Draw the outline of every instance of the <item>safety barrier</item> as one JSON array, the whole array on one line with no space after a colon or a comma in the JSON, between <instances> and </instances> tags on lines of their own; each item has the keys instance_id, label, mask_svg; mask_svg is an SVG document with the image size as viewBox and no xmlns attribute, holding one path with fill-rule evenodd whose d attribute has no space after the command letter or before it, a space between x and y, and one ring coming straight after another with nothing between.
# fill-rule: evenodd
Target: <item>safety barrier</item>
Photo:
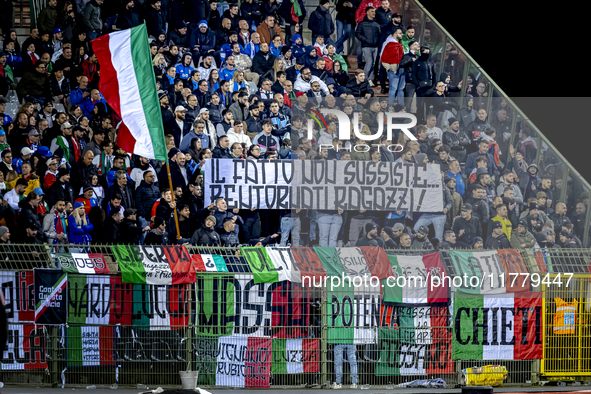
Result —
<instances>
[{"instance_id":1,"label":"safety barrier","mask_svg":"<svg viewBox=\"0 0 591 394\"><path fill-rule=\"evenodd\" d=\"M119 385L175 386L180 384L179 372L188 369L199 371L200 386L257 387L324 387L333 382L386 388L417 379L442 379L450 386L464 383L464 369L498 364L508 371L504 384L535 384L542 380L591 380L591 338L589 326L589 310L591 249L520 250L519 254L531 279L531 291L543 291L541 314L543 335L543 356L538 359L491 359L487 357L463 359L452 351L458 340L466 340L465 330L459 334L458 305L401 306L386 304L384 295L365 289L331 288L329 284L318 286L282 282L256 284L247 262L236 248L187 247L190 254L223 256L229 272L197 272L195 284L155 285L122 283L113 247L104 245L82 247L67 244L59 250L43 245L3 245L0 249L2 289L7 296L9 324L8 350L4 352L0 363L3 383L52 386ZM102 254L112 275L88 275L68 273L68 316L65 325L42 325L33 323L35 313L33 268L55 268L56 252ZM578 301L572 332L563 334L556 330L554 319L559 298L568 304ZM439 255L445 271L454 277L462 275L454 251L441 251ZM433 250L387 250L387 254L399 258L430 255ZM564 273L575 274L567 287ZM530 321L535 318L535 306L529 308ZM523 338L515 336L514 353ZM484 331L475 322L474 330ZM534 274L541 276L536 284Z\"/></svg>"}]
</instances>

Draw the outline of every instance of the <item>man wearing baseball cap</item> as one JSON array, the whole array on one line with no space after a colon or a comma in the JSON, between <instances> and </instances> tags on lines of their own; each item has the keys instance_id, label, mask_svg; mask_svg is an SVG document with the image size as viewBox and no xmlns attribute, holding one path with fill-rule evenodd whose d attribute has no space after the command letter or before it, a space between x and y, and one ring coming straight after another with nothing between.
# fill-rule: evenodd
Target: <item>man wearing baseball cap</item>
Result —
<instances>
[{"instance_id":1,"label":"man wearing baseball cap","mask_svg":"<svg viewBox=\"0 0 591 394\"><path fill-rule=\"evenodd\" d=\"M501 249L511 249L511 244L506 235L503 231L503 225L497 221L493 221L490 226L492 233L487 239L484 245L484 249L494 249L496 250Z\"/></svg>"},{"instance_id":2,"label":"man wearing baseball cap","mask_svg":"<svg viewBox=\"0 0 591 394\"><path fill-rule=\"evenodd\" d=\"M22 166L23 162L28 161L29 161L33 153L33 152L30 148L25 146L20 151L20 158L13 158L12 165L13 165L13 169L17 171L17 173L21 174L22 172Z\"/></svg>"},{"instance_id":3,"label":"man wearing baseball cap","mask_svg":"<svg viewBox=\"0 0 591 394\"><path fill-rule=\"evenodd\" d=\"M482 237L482 227L478 218L472 214L472 205L466 202L462 207L460 214L460 216L455 218L452 230L457 234L457 239L456 241L457 245L463 248L470 248L472 245L475 237Z\"/></svg>"},{"instance_id":4,"label":"man wearing baseball cap","mask_svg":"<svg viewBox=\"0 0 591 394\"><path fill-rule=\"evenodd\" d=\"M47 166L47 170L43 178L43 187L47 190L54 184L57 179L58 174L59 160L54 158L51 158L46 162Z\"/></svg>"},{"instance_id":5,"label":"man wearing baseball cap","mask_svg":"<svg viewBox=\"0 0 591 394\"><path fill-rule=\"evenodd\" d=\"M186 135L191 131L192 127L190 123L185 121L186 112L186 108L180 105L175 108L174 116L174 120L167 125L165 124L165 134L171 134L174 136L175 146L179 147L182 139Z\"/></svg>"},{"instance_id":6,"label":"man wearing baseball cap","mask_svg":"<svg viewBox=\"0 0 591 394\"><path fill-rule=\"evenodd\" d=\"M516 227L513 231L510 243L512 248L517 249L524 249L522 248L531 249L537 244L535 238L532 233L528 229L528 225L526 219L520 219Z\"/></svg>"},{"instance_id":7,"label":"man wearing baseball cap","mask_svg":"<svg viewBox=\"0 0 591 394\"><path fill-rule=\"evenodd\" d=\"M426 250L433 249L433 246L431 242L428 238L429 229L425 226L420 226L416 234L411 236L412 243L410 248L415 249Z\"/></svg>"},{"instance_id":8,"label":"man wearing baseball cap","mask_svg":"<svg viewBox=\"0 0 591 394\"><path fill-rule=\"evenodd\" d=\"M28 147L34 154L39 148L39 143L40 135L39 131L35 129L31 129L28 134L28 136L24 144L21 148Z\"/></svg>"}]
</instances>

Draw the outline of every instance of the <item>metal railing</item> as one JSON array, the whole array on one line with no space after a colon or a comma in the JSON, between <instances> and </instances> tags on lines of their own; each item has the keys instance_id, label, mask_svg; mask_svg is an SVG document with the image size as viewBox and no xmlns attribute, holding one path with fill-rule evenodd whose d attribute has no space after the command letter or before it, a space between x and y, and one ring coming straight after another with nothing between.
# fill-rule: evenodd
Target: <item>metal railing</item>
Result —
<instances>
[{"instance_id":1,"label":"metal railing","mask_svg":"<svg viewBox=\"0 0 591 394\"><path fill-rule=\"evenodd\" d=\"M32 301L33 268L54 268L50 247L39 245L8 245L13 250L8 261L6 246L0 249L2 289L6 295L10 322L8 348L1 359L2 379L5 384L129 386L175 386L180 384L179 372L189 369L199 371L199 386L254 387L325 387L332 382L387 388L416 379L441 378L451 387L463 383L462 369L500 364L508 370L507 384L534 384L542 380L581 380L591 378L591 360L587 294L589 290L591 249L520 250L529 273L556 275L573 272L575 277L569 287L546 287L542 284L533 290L544 290L545 343L543 360L451 360L453 327L452 311L447 307L388 306L382 303L380 294L360 291L350 295L325 287L306 287L290 282L256 284L247 264L235 248L188 247L190 253L223 255L230 273L197 272L196 284L166 285L123 284L119 274L107 275L68 274L68 317L65 325L42 326L31 323L35 307ZM580 300L576 334L566 339L552 333L555 297ZM110 245L89 246L85 253L100 253L111 262L112 274L118 271ZM429 254L432 250L388 250L388 254L400 256ZM454 276L454 264L448 251L441 251L440 256L447 272ZM344 316L353 316L342 324L353 329L353 336L339 329L334 320ZM80 246L66 245L64 251ZM334 309L342 305L342 313Z\"/></svg>"}]
</instances>

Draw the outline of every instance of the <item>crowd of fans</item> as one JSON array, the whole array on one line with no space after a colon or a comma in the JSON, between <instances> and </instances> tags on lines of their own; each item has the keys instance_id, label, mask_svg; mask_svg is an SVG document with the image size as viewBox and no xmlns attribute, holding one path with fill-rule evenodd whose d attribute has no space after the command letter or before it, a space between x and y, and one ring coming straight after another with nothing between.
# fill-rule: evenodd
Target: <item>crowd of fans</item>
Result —
<instances>
[{"instance_id":1,"label":"crowd of fans","mask_svg":"<svg viewBox=\"0 0 591 394\"><path fill-rule=\"evenodd\" d=\"M50 0L24 42L20 45L9 21L0 26L5 34L0 61L0 192L0 243L98 244L186 244L214 246L259 245L375 245L398 249L580 247L589 195L561 202L562 178L553 168L539 169L534 162L540 151L527 124L511 139L513 113L505 100L488 103L485 80L469 75L464 81L461 60L453 43L442 49L433 45L430 22L421 24L418 14L407 12L404 17L391 11L389 0L337 0L335 21L325 0L308 16L302 0L243 1L240 5L212 0L148 0L144 2L107 0ZM208 158L272 160L282 159L395 161L439 164L442 172L443 213L353 211L228 209L225 200L204 201L203 165ZM133 27L146 22L171 171L170 188L165 163L130 154L117 146L117 129L121 122L99 91L100 68L89 40L114 30ZM345 144L337 139L338 120L328 115L325 124L313 123L312 139L308 139L308 112L322 108L338 109L358 119L362 134L375 134L382 112L415 112L419 122L412 130L418 140L412 142L402 131L376 141L385 145L400 144L396 152L374 146L360 152L349 148L364 141L357 139ZM351 36L355 37L359 68L351 73L343 48ZM312 45L304 45L304 24L311 33ZM19 104L15 117L6 113L6 106ZM374 86L380 83L384 97L374 97ZM318 149L331 144L334 149Z\"/></svg>"}]
</instances>

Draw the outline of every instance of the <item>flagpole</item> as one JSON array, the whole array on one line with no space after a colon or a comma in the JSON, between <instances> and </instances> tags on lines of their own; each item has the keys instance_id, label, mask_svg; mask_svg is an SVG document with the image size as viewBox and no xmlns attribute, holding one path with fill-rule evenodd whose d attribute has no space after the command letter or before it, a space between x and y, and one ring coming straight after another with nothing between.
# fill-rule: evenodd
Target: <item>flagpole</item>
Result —
<instances>
[{"instance_id":1,"label":"flagpole","mask_svg":"<svg viewBox=\"0 0 591 394\"><path fill-rule=\"evenodd\" d=\"M168 177L169 185L171 192L172 202L174 203L175 202L174 195L174 191L171 176L169 162L167 159L166 164ZM173 211L177 235L177 240L181 238L178 219L176 205Z\"/></svg>"}]
</instances>

